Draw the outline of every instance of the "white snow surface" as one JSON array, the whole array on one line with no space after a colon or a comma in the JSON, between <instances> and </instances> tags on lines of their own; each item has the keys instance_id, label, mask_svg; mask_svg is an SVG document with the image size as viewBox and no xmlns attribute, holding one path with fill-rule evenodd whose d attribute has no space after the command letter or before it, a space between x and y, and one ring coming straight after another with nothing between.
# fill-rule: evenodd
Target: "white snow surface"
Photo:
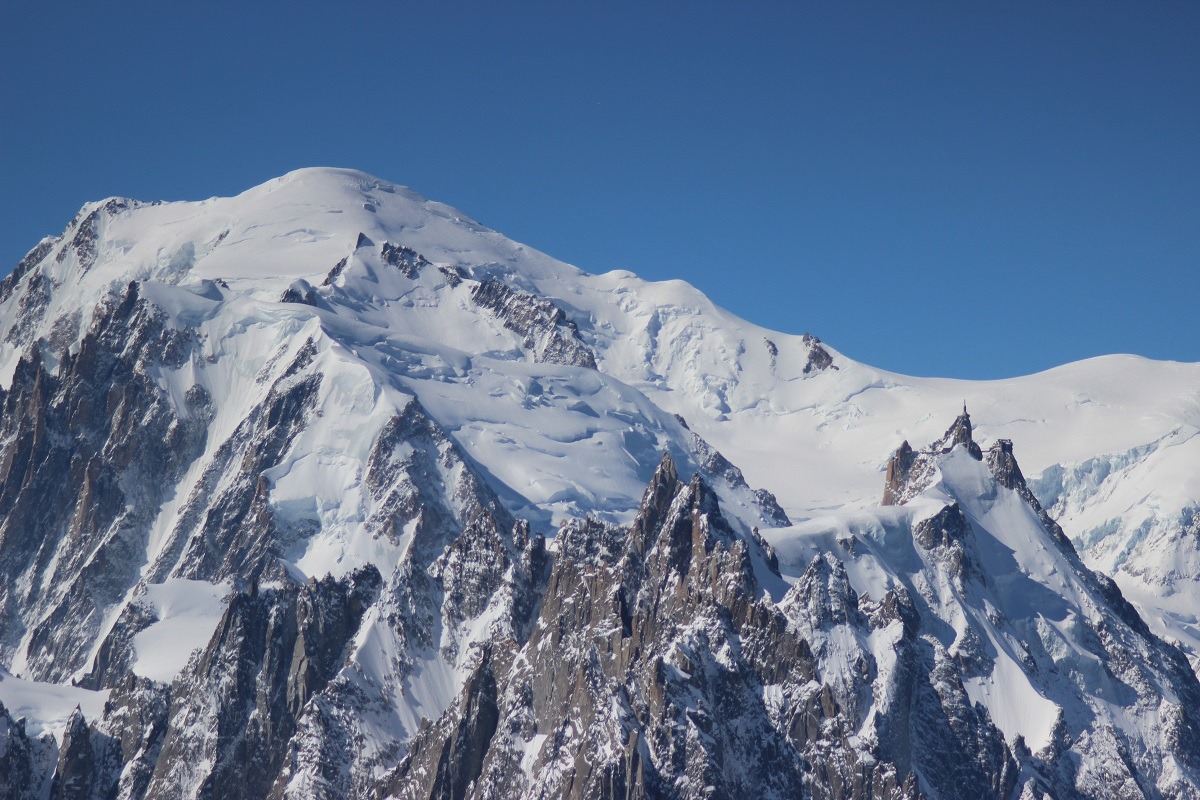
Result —
<instances>
[{"instance_id":1,"label":"white snow surface","mask_svg":"<svg viewBox=\"0 0 1200 800\"><path fill-rule=\"evenodd\" d=\"M108 698L109 690L94 691L72 686L26 680L15 676L0 667L0 701L14 720L26 719L26 733L33 738L46 732L62 742L62 735L73 712L78 707L87 719L98 719Z\"/></svg>"},{"instance_id":2,"label":"white snow surface","mask_svg":"<svg viewBox=\"0 0 1200 800\"><path fill-rule=\"evenodd\" d=\"M183 668L194 651L207 644L224 611L224 601L230 587L201 581L178 579L171 579L164 583L147 585L143 601L159 620L136 635L132 641L138 657L133 665L134 673L169 684Z\"/></svg>"},{"instance_id":3,"label":"white snow surface","mask_svg":"<svg viewBox=\"0 0 1200 800\"><path fill-rule=\"evenodd\" d=\"M320 422L306 427L282 464L267 476L278 517L315 530L289 558L299 576L341 575L369 561L387 574L405 548L370 536L364 525L374 507L363 486L368 450L384 424L415 397L467 454L510 510L549 534L561 520L589 513L617 522L628 522L664 449L688 468L691 436L676 416L741 469L751 487L771 490L797 526L767 537L786 550L819 548L834 529L870 530L881 550L905 560L912 545L894 541L898 518L931 509L929 497L903 509L878 509L886 458L904 438L917 445L935 440L966 401L980 443L1012 438L1022 467L1092 565L1110 570L1157 630L1199 650L1200 555L1177 542L1175 523L1200 501L1200 366L1113 354L1010 380L976 381L908 377L858 363L825 344L835 368L805 372L811 346L800 336L769 331L726 312L685 281L648 282L623 269L594 276L502 236L456 210L352 169L300 169L231 198L131 206L99 217L95 265L47 257L42 268L56 285L41 337L58 319L78 312L82 333L98 298L137 279L146 297L200 337L205 359L155 376L179 400L196 383L206 388L216 404L205 451L160 511L149 543L145 575L169 554L180 510L220 448L307 341L315 345L321 372ZM537 362L521 337L476 303L454 275L495 280L554 302L577 327L579 337L595 354L599 370ZM178 671L183 653L161 654L162 642L211 630L219 611L220 587L170 583L146 591L161 621L137 637L138 671L161 680ZM993 708L1000 725L1032 742L1044 739L1054 700L1000 664L990 680L970 684L972 697ZM1053 592L1071 592L1052 556L1026 543L1004 541L1013 548L1013 587L1025 571ZM1005 502L970 510L974 521L999 537L1026 529L1026 508ZM426 683L409 689L411 708L435 710L450 702L456 677L430 666ZM16 309L0 305L0 385L9 385L21 349L7 342ZM410 278L379 257L383 242L409 247L433 264ZM864 590L897 580L894 566L866 560L847 565ZM745 493L722 490L725 509L748 525L763 524ZM317 306L280 301L285 291L327 284L331 300ZM980 601L1020 607L1022 595L1015 590ZM1022 697L1010 714L992 700ZM990 644L1003 654L1009 646L998 632ZM1069 625L1069 620L1041 617L1046 626ZM969 469L950 483L971 484Z\"/></svg>"}]
</instances>

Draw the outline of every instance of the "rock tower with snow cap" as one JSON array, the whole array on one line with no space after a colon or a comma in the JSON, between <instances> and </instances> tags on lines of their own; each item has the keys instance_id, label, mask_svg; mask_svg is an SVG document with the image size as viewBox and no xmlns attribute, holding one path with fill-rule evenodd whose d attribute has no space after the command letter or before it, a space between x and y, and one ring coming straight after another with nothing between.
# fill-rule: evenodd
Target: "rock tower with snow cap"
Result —
<instances>
[{"instance_id":1,"label":"rock tower with snow cap","mask_svg":"<svg viewBox=\"0 0 1200 800\"><path fill-rule=\"evenodd\" d=\"M963 446L975 460L983 460L983 451L974 440L971 419L964 400L963 413L957 417L943 435L926 449L915 451L906 439L894 452L887 463L882 505L902 505L925 488L933 476L936 456L949 453L957 446ZM1011 455L1011 442L1009 442L1009 452Z\"/></svg>"}]
</instances>

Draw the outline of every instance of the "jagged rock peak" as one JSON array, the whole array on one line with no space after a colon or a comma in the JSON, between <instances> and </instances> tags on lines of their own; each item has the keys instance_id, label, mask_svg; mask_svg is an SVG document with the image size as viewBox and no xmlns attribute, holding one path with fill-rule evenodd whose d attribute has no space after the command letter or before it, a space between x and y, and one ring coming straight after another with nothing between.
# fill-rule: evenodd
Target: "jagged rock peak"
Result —
<instances>
[{"instance_id":1,"label":"jagged rock peak","mask_svg":"<svg viewBox=\"0 0 1200 800\"><path fill-rule=\"evenodd\" d=\"M1075 550L1069 539L1055 520L1051 518L1028 486L1014 454L1013 442L1008 439L998 439L984 451L974 440L970 417L964 404L963 412L954 422L943 436L926 449L915 451L905 439L887 461L882 505L903 505L928 487L935 477L937 457L949 453L960 445L966 448L973 458L984 461L990 473L1002 487L1016 492L1037 515L1050 536L1060 548L1073 554Z\"/></svg>"},{"instance_id":2,"label":"jagged rock peak","mask_svg":"<svg viewBox=\"0 0 1200 800\"><path fill-rule=\"evenodd\" d=\"M957 446L962 445L978 460L982 460L982 451L973 438L973 429L970 416L964 401L963 413L958 416L947 430L943 437L931 445L930 450L934 452L947 453Z\"/></svg>"},{"instance_id":3,"label":"jagged rock peak","mask_svg":"<svg viewBox=\"0 0 1200 800\"><path fill-rule=\"evenodd\" d=\"M904 440L888 460L885 477L885 484L882 505L895 505L903 503L902 494L912 467L916 459L916 455L908 441Z\"/></svg>"},{"instance_id":4,"label":"jagged rock peak","mask_svg":"<svg viewBox=\"0 0 1200 800\"><path fill-rule=\"evenodd\" d=\"M664 498L668 500L675 492L679 484L679 477L677 468L672 457L668 452L664 452L643 496L642 505L643 511L656 506Z\"/></svg>"},{"instance_id":5,"label":"jagged rock peak","mask_svg":"<svg viewBox=\"0 0 1200 800\"><path fill-rule=\"evenodd\" d=\"M68 719L61 744L56 771L51 785L50 796L56 800L78 799L83 800L92 796L97 788L95 755L91 739L91 732L80 708L77 706Z\"/></svg>"},{"instance_id":6,"label":"jagged rock peak","mask_svg":"<svg viewBox=\"0 0 1200 800\"><path fill-rule=\"evenodd\" d=\"M390 242L384 242L381 248L381 257L384 262L399 270L406 278L415 279L423 268L431 264L423 255L408 247L394 244Z\"/></svg>"},{"instance_id":7,"label":"jagged rock peak","mask_svg":"<svg viewBox=\"0 0 1200 800\"><path fill-rule=\"evenodd\" d=\"M803 797L805 757L822 764L820 752L842 734L833 699L821 704L809 645L770 601L760 597L744 541L735 541L712 492L698 474L682 482L672 457L664 455L648 486L636 526L624 537L619 530L590 521L567 524L528 639L518 652L485 657L441 719L420 729L399 767L384 781L380 795L389 798L521 798ZM820 779L842 785L857 767L853 753L840 758ZM762 693L767 685L798 688L767 702ZM866 782L889 778L894 770L888 765L865 773ZM880 800L899 796L878 792Z\"/></svg>"},{"instance_id":8,"label":"jagged rock peak","mask_svg":"<svg viewBox=\"0 0 1200 800\"><path fill-rule=\"evenodd\" d=\"M1001 486L1016 492L1029 507L1036 513L1049 534L1060 548L1073 554L1075 550L1069 538L1058 524L1043 507L1028 485L1014 454L1012 441L1008 439L998 439L986 452L986 463L991 474Z\"/></svg>"},{"instance_id":9,"label":"jagged rock peak","mask_svg":"<svg viewBox=\"0 0 1200 800\"><path fill-rule=\"evenodd\" d=\"M999 483L1012 490L1026 485L1025 479L1014 455L1012 441L1008 439L998 439L988 451L988 467Z\"/></svg>"},{"instance_id":10,"label":"jagged rock peak","mask_svg":"<svg viewBox=\"0 0 1200 800\"><path fill-rule=\"evenodd\" d=\"M974 440L971 419L964 402L963 413L955 419L944 435L923 450L914 450L906 439L893 453L886 464L884 492L881 503L886 506L903 504L920 492L928 485L933 476L935 456L950 453L955 447L962 446L977 460L984 460L983 450ZM1001 439L993 448L1006 443L1008 458L1014 466L1011 441ZM1016 474L1020 476L1020 470L1016 467ZM1006 488L1015 488L1005 483Z\"/></svg>"},{"instance_id":11,"label":"jagged rock peak","mask_svg":"<svg viewBox=\"0 0 1200 800\"><path fill-rule=\"evenodd\" d=\"M831 354L823 347L820 339L806 332L802 337L802 342L809 348L808 357L803 370L803 374L809 374L815 371L822 371L831 368L835 370L839 369L833 362ZM775 348L774 343L768 340L769 348Z\"/></svg>"},{"instance_id":12,"label":"jagged rock peak","mask_svg":"<svg viewBox=\"0 0 1200 800\"><path fill-rule=\"evenodd\" d=\"M597 369L596 355L581 338L578 327L559 306L549 300L511 287L501 280L487 279L474 284L471 293L473 301L497 317L504 327L523 337L523 346L532 351L536 362L575 366Z\"/></svg>"}]
</instances>

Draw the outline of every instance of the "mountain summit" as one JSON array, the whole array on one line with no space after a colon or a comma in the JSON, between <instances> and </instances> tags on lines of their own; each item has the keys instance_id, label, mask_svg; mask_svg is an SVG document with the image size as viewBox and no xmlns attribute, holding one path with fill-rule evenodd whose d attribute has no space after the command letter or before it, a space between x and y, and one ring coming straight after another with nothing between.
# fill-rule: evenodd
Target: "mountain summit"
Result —
<instances>
[{"instance_id":1,"label":"mountain summit","mask_svg":"<svg viewBox=\"0 0 1200 800\"><path fill-rule=\"evenodd\" d=\"M904 377L857 363L812 335L777 334L732 316L683 281L647 282L624 270L594 276L510 240L451 208L357 171L305 168L233 197L171 204L112 198L85 206L61 235L41 241L0 284L0 773L0 798L783 797L1194 797L1200 790L1200 690L1189 662L1200 650L1187 603L1200 597L1197 539L1200 367L1112 355L1013 380L977 383Z\"/></svg>"}]
</instances>

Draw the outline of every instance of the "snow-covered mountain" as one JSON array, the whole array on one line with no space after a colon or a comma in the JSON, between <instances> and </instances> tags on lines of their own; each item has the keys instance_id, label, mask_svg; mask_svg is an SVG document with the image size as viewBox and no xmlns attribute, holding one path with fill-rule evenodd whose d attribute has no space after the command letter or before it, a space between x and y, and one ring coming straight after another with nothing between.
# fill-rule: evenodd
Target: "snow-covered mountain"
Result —
<instances>
[{"instance_id":1,"label":"snow-covered mountain","mask_svg":"<svg viewBox=\"0 0 1200 800\"><path fill-rule=\"evenodd\" d=\"M777 334L734 317L682 281L647 282L624 270L593 276L498 235L453 209L359 172L307 168L227 199L149 204L115 198L85 206L60 236L43 240L0 285L0 770L11 777L0 797L896 797L1198 797L1200 788L1200 689L1186 659L1199 664L1200 366L1111 355L1012 380L980 382L911 378L860 365L814 337Z\"/></svg>"}]
</instances>

